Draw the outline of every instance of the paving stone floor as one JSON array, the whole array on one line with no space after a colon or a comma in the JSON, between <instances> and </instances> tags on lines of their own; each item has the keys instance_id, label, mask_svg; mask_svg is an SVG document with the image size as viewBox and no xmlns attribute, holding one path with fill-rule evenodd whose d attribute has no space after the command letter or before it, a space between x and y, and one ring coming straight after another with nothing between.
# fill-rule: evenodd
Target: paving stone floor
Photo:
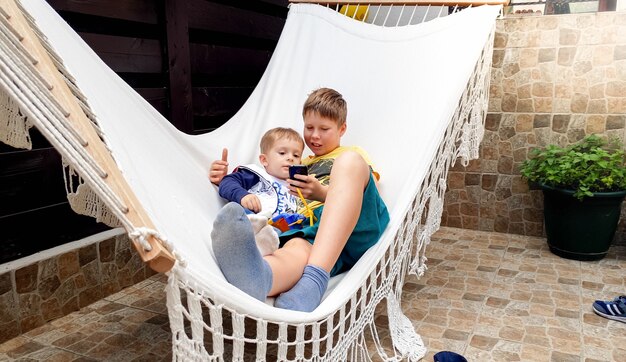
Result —
<instances>
[{"instance_id":1,"label":"paving stone floor","mask_svg":"<svg viewBox=\"0 0 626 362\"><path fill-rule=\"evenodd\" d=\"M448 228L441 228L428 248L429 268L422 279L409 278L405 286L402 307L429 349L424 361L433 361L432 354L442 350L451 350L462 354L470 361L560 361L567 362L626 361L626 324L605 319L594 314L590 306L594 299L611 299L617 295L626 293L626 247L612 247L609 257L597 262L581 262L563 259L550 253L544 239L540 238ZM0 345L0 360L41 361L148 361L171 360L170 334L163 290L166 280L162 274L156 276ZM376 324L385 326L385 306L380 306ZM380 336L385 344L390 344L388 331L382 330Z\"/></svg>"}]
</instances>

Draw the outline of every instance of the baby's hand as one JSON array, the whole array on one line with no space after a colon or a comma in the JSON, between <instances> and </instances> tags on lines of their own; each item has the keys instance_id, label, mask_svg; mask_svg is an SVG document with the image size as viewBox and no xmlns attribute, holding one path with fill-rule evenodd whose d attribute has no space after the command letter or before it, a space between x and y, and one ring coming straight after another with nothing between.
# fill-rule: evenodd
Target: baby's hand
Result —
<instances>
[{"instance_id":1,"label":"baby's hand","mask_svg":"<svg viewBox=\"0 0 626 362\"><path fill-rule=\"evenodd\" d=\"M228 163L227 159L228 155L228 151L225 147L222 152L222 156L221 160L216 160L211 163L209 174L209 179L213 184L218 185L221 181L227 174L228 168Z\"/></svg>"},{"instance_id":2,"label":"baby's hand","mask_svg":"<svg viewBox=\"0 0 626 362\"><path fill-rule=\"evenodd\" d=\"M259 199L256 195L250 194L248 194L241 199L241 205L245 208L257 213L261 211L261 203Z\"/></svg>"}]
</instances>

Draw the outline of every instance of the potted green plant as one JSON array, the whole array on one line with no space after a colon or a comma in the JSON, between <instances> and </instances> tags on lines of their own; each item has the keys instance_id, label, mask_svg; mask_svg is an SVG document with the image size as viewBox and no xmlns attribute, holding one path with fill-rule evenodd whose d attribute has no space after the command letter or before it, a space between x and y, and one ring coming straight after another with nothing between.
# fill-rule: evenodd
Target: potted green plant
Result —
<instances>
[{"instance_id":1,"label":"potted green plant","mask_svg":"<svg viewBox=\"0 0 626 362\"><path fill-rule=\"evenodd\" d=\"M541 149L535 149L531 151L528 159L523 162L520 170L523 177L543 190L544 200L544 222L548 244L552 253L566 258L578 260L597 260L603 258L607 253L615 234L620 215L622 201L626 195L626 171L624 151L622 143L615 139L608 141L596 135L589 135L578 143L565 147L550 145Z\"/></svg>"}]
</instances>

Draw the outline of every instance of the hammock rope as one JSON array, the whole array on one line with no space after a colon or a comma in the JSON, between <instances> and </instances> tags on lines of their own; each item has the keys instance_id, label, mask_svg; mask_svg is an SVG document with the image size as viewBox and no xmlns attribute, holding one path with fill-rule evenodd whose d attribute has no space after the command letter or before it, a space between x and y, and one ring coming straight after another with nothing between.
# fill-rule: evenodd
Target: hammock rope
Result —
<instances>
[{"instance_id":1,"label":"hammock rope","mask_svg":"<svg viewBox=\"0 0 626 362\"><path fill-rule=\"evenodd\" d=\"M30 119L45 119L49 122L43 123L37 128L60 149L65 151L65 155L72 165L80 165L85 168L81 174L85 175L101 197L108 203L115 205L114 212L115 216L120 219L125 227L133 228L124 216L128 212L128 208L112 190L101 180L109 176L92 157L85 150L81 139L75 138L73 133L69 135L66 133L65 116L59 113L55 102L45 103L51 97L40 89L40 85L33 81L32 77L25 73L23 69L5 61L13 55L7 47L5 42L0 42L0 67L2 71L0 75L0 84L12 94L22 101L22 110L33 115ZM25 88L32 92L24 92ZM6 75L12 75L11 79Z\"/></svg>"}]
</instances>

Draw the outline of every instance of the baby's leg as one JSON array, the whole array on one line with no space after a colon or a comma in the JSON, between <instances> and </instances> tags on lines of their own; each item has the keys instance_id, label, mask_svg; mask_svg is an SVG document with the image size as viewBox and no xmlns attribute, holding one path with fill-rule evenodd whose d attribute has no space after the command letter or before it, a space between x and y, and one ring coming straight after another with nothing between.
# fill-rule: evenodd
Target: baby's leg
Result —
<instances>
[{"instance_id":1,"label":"baby's leg","mask_svg":"<svg viewBox=\"0 0 626 362\"><path fill-rule=\"evenodd\" d=\"M336 262L359 218L363 197L363 193L369 179L370 170L368 165L360 155L354 152L346 152L336 159L331 172L331 180L317 234L308 259L308 263L301 278L291 290L280 295L277 299L275 305L281 308L303 311L312 311L318 306L325 291L330 277L329 273Z\"/></svg>"},{"instance_id":2,"label":"baby's leg","mask_svg":"<svg viewBox=\"0 0 626 362\"><path fill-rule=\"evenodd\" d=\"M231 202L222 208L215 219L211 236L213 244L213 251L218 265L228 282L248 294L261 301L265 300L272 286L272 271L269 265L262 257L257 247L252 226L241 205Z\"/></svg>"}]
</instances>

